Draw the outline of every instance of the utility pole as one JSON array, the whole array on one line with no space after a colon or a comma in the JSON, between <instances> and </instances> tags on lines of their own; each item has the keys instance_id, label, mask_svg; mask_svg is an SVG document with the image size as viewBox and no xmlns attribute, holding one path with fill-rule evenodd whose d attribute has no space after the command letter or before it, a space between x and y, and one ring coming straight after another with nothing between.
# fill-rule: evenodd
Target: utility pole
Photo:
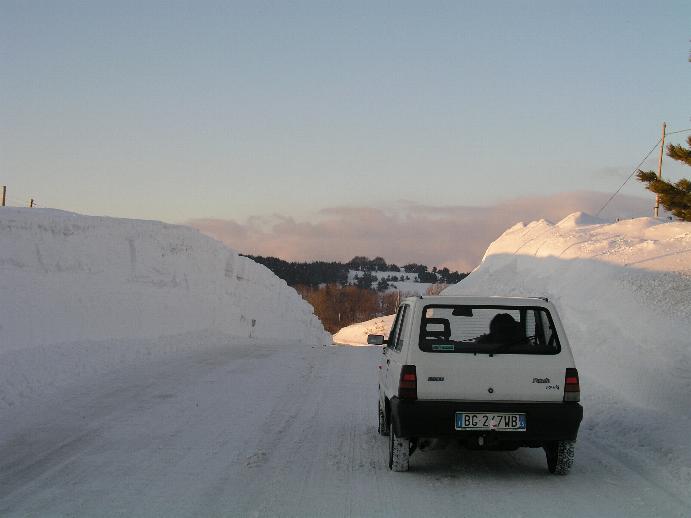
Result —
<instances>
[{"instance_id":1,"label":"utility pole","mask_svg":"<svg viewBox=\"0 0 691 518\"><path fill-rule=\"evenodd\" d=\"M3 185L2 188L2 195L1 199L2 205L0 206L6 206L6 192L7 186Z\"/></svg>"},{"instance_id":2,"label":"utility pole","mask_svg":"<svg viewBox=\"0 0 691 518\"><path fill-rule=\"evenodd\" d=\"M666 130L666 124L667 123L663 122L662 127L662 134L661 138L660 151L658 165L658 170L657 174L658 180L661 180L663 155L664 153L665 136ZM654 215L656 218L659 217L659 210L660 198L659 194L656 194L656 203L654 209Z\"/></svg>"}]
</instances>

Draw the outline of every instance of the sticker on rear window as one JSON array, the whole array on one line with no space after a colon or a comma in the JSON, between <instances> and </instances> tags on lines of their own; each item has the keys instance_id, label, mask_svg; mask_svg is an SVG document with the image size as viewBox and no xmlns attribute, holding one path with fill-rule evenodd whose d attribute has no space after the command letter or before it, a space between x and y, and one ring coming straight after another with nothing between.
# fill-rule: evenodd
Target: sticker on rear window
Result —
<instances>
[{"instance_id":1,"label":"sticker on rear window","mask_svg":"<svg viewBox=\"0 0 691 518\"><path fill-rule=\"evenodd\" d=\"M437 351L454 351L454 345L452 344L435 344L433 345L432 346L432 350Z\"/></svg>"}]
</instances>

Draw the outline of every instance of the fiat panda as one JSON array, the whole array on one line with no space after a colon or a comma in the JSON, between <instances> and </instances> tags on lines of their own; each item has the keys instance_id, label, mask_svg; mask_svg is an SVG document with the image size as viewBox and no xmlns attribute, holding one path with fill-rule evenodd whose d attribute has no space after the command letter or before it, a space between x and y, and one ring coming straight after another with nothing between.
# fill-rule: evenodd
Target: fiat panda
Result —
<instances>
[{"instance_id":1,"label":"fiat panda","mask_svg":"<svg viewBox=\"0 0 691 518\"><path fill-rule=\"evenodd\" d=\"M381 335L369 335L368 342L375 345L384 345L379 377L378 432L389 437L389 468L395 471L408 471L411 456L415 451L443 447L454 440L471 449L512 450L521 447L543 448L550 473L566 475L573 465L575 444L583 412L580 400L579 377L567 338L554 305L544 298L426 296L404 299L400 305L387 340Z\"/></svg>"}]
</instances>

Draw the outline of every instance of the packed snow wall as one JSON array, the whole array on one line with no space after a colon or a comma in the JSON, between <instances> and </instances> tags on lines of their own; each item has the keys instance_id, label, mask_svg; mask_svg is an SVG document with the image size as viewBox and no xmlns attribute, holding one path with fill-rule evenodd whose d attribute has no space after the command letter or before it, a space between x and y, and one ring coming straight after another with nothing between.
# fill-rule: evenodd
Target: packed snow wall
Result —
<instances>
[{"instance_id":1,"label":"packed snow wall","mask_svg":"<svg viewBox=\"0 0 691 518\"><path fill-rule=\"evenodd\" d=\"M668 383L661 383L662 378L678 372L669 382L691 390L691 345L688 339L691 334L691 223L664 222L649 217L609 224L600 222L585 214L575 213L555 225L543 220L526 225L518 224L508 230L489 247L480 266L464 281L445 290L444 294L545 296L555 303L564 321L576 358L584 373L597 373L597 379L614 390L641 403L668 406L683 391L675 390L670 395Z\"/></svg>"},{"instance_id":2,"label":"packed snow wall","mask_svg":"<svg viewBox=\"0 0 691 518\"><path fill-rule=\"evenodd\" d=\"M660 474L687 488L691 486L691 444L687 436L691 423L689 396L691 392L691 223L644 218L607 223L583 213L575 213L554 224L543 220L511 227L489 247L481 263L466 279L444 291L443 295L478 295L545 296L555 303L565 327L581 377L582 397L585 413L582 429L608 448L623 448L635 452L634 462L663 458L667 472Z\"/></svg>"},{"instance_id":3,"label":"packed snow wall","mask_svg":"<svg viewBox=\"0 0 691 518\"><path fill-rule=\"evenodd\" d=\"M110 348L137 349L137 343L146 344L147 354L155 353L167 337L198 333L214 334L246 341L258 340L295 341L317 344L329 343L330 339L308 303L269 270L193 229L159 222L84 216L57 210L2 208L0 212L0 368L26 371L52 350L71 351L78 344L83 354L101 355L107 342Z\"/></svg>"}]
</instances>

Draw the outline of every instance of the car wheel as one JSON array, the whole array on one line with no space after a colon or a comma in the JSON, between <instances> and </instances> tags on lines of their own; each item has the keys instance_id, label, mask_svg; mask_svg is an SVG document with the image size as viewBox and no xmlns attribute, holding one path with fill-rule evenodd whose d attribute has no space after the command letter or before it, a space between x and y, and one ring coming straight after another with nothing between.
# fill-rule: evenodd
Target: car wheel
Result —
<instances>
[{"instance_id":1,"label":"car wheel","mask_svg":"<svg viewBox=\"0 0 691 518\"><path fill-rule=\"evenodd\" d=\"M549 472L558 475L564 475L568 474L573 464L575 451L575 441L567 441L558 441L550 443L544 446Z\"/></svg>"},{"instance_id":2,"label":"car wheel","mask_svg":"<svg viewBox=\"0 0 691 518\"><path fill-rule=\"evenodd\" d=\"M397 437L392 427L390 430L389 467L392 471L403 472L408 471L409 467L410 449L410 441L408 440Z\"/></svg>"},{"instance_id":3,"label":"car wheel","mask_svg":"<svg viewBox=\"0 0 691 518\"><path fill-rule=\"evenodd\" d=\"M379 400L378 407L378 431L379 435L384 436L389 436L389 427L387 422L386 415L381 405L381 400Z\"/></svg>"}]
</instances>

